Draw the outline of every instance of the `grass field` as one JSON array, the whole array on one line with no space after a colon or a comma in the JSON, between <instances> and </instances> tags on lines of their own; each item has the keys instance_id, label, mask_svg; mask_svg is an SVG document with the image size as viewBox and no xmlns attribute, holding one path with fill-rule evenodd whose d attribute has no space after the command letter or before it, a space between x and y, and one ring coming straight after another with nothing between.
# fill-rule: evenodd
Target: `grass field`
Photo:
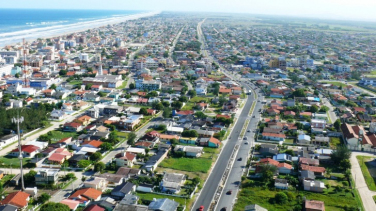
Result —
<instances>
[{"instance_id":1,"label":"grass field","mask_svg":"<svg viewBox=\"0 0 376 211\"><path fill-rule=\"evenodd\" d=\"M19 168L20 166L19 158L18 157L2 156L4 157L0 157L0 166L7 168ZM29 167L28 162L32 159L28 158L23 158L23 166L25 167Z\"/></svg>"},{"instance_id":2,"label":"grass field","mask_svg":"<svg viewBox=\"0 0 376 211\"><path fill-rule=\"evenodd\" d=\"M331 84L335 86L343 87L347 86L347 85L341 82L333 82L327 81L322 83Z\"/></svg>"},{"instance_id":3,"label":"grass field","mask_svg":"<svg viewBox=\"0 0 376 211\"><path fill-rule=\"evenodd\" d=\"M368 187L371 191L376 191L376 189L375 178L372 177L369 171L369 164L367 164L367 161L371 160L369 159L374 159L373 157L361 156L357 156L357 159L359 163L363 175Z\"/></svg>"},{"instance_id":4,"label":"grass field","mask_svg":"<svg viewBox=\"0 0 376 211\"><path fill-rule=\"evenodd\" d=\"M82 81L80 80L73 80L68 83L71 85L81 85L82 83Z\"/></svg>"},{"instance_id":5,"label":"grass field","mask_svg":"<svg viewBox=\"0 0 376 211\"><path fill-rule=\"evenodd\" d=\"M196 97L191 98L189 101L193 103L204 102L208 102L209 99L206 97L194 96Z\"/></svg>"},{"instance_id":6,"label":"grass field","mask_svg":"<svg viewBox=\"0 0 376 211\"><path fill-rule=\"evenodd\" d=\"M184 106L183 106L181 110L192 110L194 106L194 103L190 102L186 102Z\"/></svg>"},{"instance_id":7,"label":"grass field","mask_svg":"<svg viewBox=\"0 0 376 211\"><path fill-rule=\"evenodd\" d=\"M257 204L271 211L290 210L294 206L298 205L296 198L298 196L298 192L294 191L286 191L292 196L290 201L282 205L274 203L270 203L273 199L276 193L280 191L269 190L268 188L260 187L243 187L242 190L238 196L238 200L233 210L238 211L244 210L244 207L251 204ZM309 192L305 191L299 191L299 195L303 196L310 200L317 200L324 201L325 205L325 210L336 211L340 211L344 210L344 206L357 207L357 203L355 199L350 192L341 191L337 193L332 190L330 192L318 193ZM244 184L249 182L249 179L242 182Z\"/></svg>"},{"instance_id":8,"label":"grass field","mask_svg":"<svg viewBox=\"0 0 376 211\"><path fill-rule=\"evenodd\" d=\"M79 136L78 135L76 132L69 132L55 131L51 131L49 132L53 135L50 136L54 143L55 142L56 142L64 138L71 137L75 138Z\"/></svg>"},{"instance_id":9,"label":"grass field","mask_svg":"<svg viewBox=\"0 0 376 211\"><path fill-rule=\"evenodd\" d=\"M192 172L198 172L207 173L211 166L212 161L211 159L197 158L189 158L184 157L180 158L170 158L163 160L163 161L160 165L161 167L174 169L177 170Z\"/></svg>"},{"instance_id":10,"label":"grass field","mask_svg":"<svg viewBox=\"0 0 376 211\"><path fill-rule=\"evenodd\" d=\"M162 198L168 198L177 202L181 205L184 205L185 203L185 199L183 198L176 197L165 195L160 195L152 193L146 193L140 192L136 192L135 196L136 195L138 196L142 199L152 201L154 197L155 198L157 199Z\"/></svg>"}]
</instances>

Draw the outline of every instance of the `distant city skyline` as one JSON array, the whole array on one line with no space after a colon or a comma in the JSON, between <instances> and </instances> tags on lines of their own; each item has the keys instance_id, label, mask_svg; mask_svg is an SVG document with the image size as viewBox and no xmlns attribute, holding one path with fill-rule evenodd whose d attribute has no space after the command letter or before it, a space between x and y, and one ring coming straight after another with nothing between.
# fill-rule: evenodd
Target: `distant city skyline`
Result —
<instances>
[{"instance_id":1,"label":"distant city skyline","mask_svg":"<svg viewBox=\"0 0 376 211\"><path fill-rule=\"evenodd\" d=\"M149 0L135 1L113 0L82 0L78 1L74 0L57 1L43 0L18 0L16 4L14 1L6 1L1 3L0 8L47 9L85 9L108 10L136 10L159 11L183 11L241 13L276 15L306 17L327 19L350 20L376 21L376 16L374 12L376 9L376 1L366 0L317 0L313 1L303 0L265 0L261 1L247 0L189 0Z\"/></svg>"}]
</instances>

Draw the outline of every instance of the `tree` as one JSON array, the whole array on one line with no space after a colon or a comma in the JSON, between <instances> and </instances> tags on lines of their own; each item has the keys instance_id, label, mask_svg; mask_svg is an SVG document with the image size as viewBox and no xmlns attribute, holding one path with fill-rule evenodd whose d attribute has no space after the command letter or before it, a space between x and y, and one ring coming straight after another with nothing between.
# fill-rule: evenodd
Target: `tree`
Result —
<instances>
[{"instance_id":1,"label":"tree","mask_svg":"<svg viewBox=\"0 0 376 211\"><path fill-rule=\"evenodd\" d=\"M162 103L158 103L158 105L157 103L155 109L159 111L164 109L164 105Z\"/></svg>"},{"instance_id":2,"label":"tree","mask_svg":"<svg viewBox=\"0 0 376 211\"><path fill-rule=\"evenodd\" d=\"M301 88L299 88L293 92L293 96L298 97L306 97L305 90Z\"/></svg>"},{"instance_id":3,"label":"tree","mask_svg":"<svg viewBox=\"0 0 376 211\"><path fill-rule=\"evenodd\" d=\"M337 130L338 131L340 129L341 125L341 120L339 119L337 119L334 124L334 126Z\"/></svg>"},{"instance_id":4,"label":"tree","mask_svg":"<svg viewBox=\"0 0 376 211\"><path fill-rule=\"evenodd\" d=\"M163 106L161 110L160 108L161 111L163 108L163 107L170 107L170 103L167 101L163 101L161 102L162 106Z\"/></svg>"},{"instance_id":5,"label":"tree","mask_svg":"<svg viewBox=\"0 0 376 211\"><path fill-rule=\"evenodd\" d=\"M102 172L105 168L106 167L104 163L103 162L99 162L94 165L94 170L97 172Z\"/></svg>"},{"instance_id":6,"label":"tree","mask_svg":"<svg viewBox=\"0 0 376 211\"><path fill-rule=\"evenodd\" d=\"M322 106L319 111L320 112L325 112L329 111L329 107L325 106Z\"/></svg>"},{"instance_id":7,"label":"tree","mask_svg":"<svg viewBox=\"0 0 376 211\"><path fill-rule=\"evenodd\" d=\"M330 156L334 163L339 164L340 164L342 160L349 160L351 155L351 151L348 149L346 145L338 145L336 149L332 152L331 156Z\"/></svg>"},{"instance_id":8,"label":"tree","mask_svg":"<svg viewBox=\"0 0 376 211\"><path fill-rule=\"evenodd\" d=\"M340 161L339 166L340 169L346 170L351 168L351 164L349 159L344 159Z\"/></svg>"},{"instance_id":9,"label":"tree","mask_svg":"<svg viewBox=\"0 0 376 211\"><path fill-rule=\"evenodd\" d=\"M171 103L171 106L175 109L181 109L183 105L183 103L179 101L175 101Z\"/></svg>"},{"instance_id":10,"label":"tree","mask_svg":"<svg viewBox=\"0 0 376 211\"><path fill-rule=\"evenodd\" d=\"M50 89L56 90L57 87L56 84L52 84L49 88Z\"/></svg>"},{"instance_id":11,"label":"tree","mask_svg":"<svg viewBox=\"0 0 376 211\"><path fill-rule=\"evenodd\" d=\"M163 54L164 59L165 58L168 58L169 56L169 52L167 51L166 50Z\"/></svg>"},{"instance_id":12,"label":"tree","mask_svg":"<svg viewBox=\"0 0 376 211\"><path fill-rule=\"evenodd\" d=\"M100 147L102 151L111 151L113 149L113 145L110 143L107 142L103 143Z\"/></svg>"},{"instance_id":13,"label":"tree","mask_svg":"<svg viewBox=\"0 0 376 211\"><path fill-rule=\"evenodd\" d=\"M286 194L284 192L280 192L275 195L275 199L278 204L284 204L288 202L288 198Z\"/></svg>"},{"instance_id":14,"label":"tree","mask_svg":"<svg viewBox=\"0 0 376 211\"><path fill-rule=\"evenodd\" d=\"M179 99L180 102L188 102L188 97L186 96L181 96Z\"/></svg>"},{"instance_id":15,"label":"tree","mask_svg":"<svg viewBox=\"0 0 376 211\"><path fill-rule=\"evenodd\" d=\"M67 74L67 70L60 70L59 73L60 76L66 76Z\"/></svg>"},{"instance_id":16,"label":"tree","mask_svg":"<svg viewBox=\"0 0 376 211\"><path fill-rule=\"evenodd\" d=\"M103 92L100 91L96 94L99 95L100 97L104 97L108 95L107 94Z\"/></svg>"},{"instance_id":17,"label":"tree","mask_svg":"<svg viewBox=\"0 0 376 211\"><path fill-rule=\"evenodd\" d=\"M198 137L198 132L195 130L186 130L184 131L183 131L181 135L184 137Z\"/></svg>"},{"instance_id":18,"label":"tree","mask_svg":"<svg viewBox=\"0 0 376 211\"><path fill-rule=\"evenodd\" d=\"M70 211L70 210L69 206L65 205L66 204L52 202L48 202L48 203L42 205L40 209L40 211L52 211L50 210L57 211Z\"/></svg>"},{"instance_id":19,"label":"tree","mask_svg":"<svg viewBox=\"0 0 376 211\"><path fill-rule=\"evenodd\" d=\"M197 94L195 90L189 90L188 93L188 95L192 96L190 97L195 97Z\"/></svg>"},{"instance_id":20,"label":"tree","mask_svg":"<svg viewBox=\"0 0 376 211\"><path fill-rule=\"evenodd\" d=\"M92 83L88 83L90 84L85 85L85 90L90 90L93 84Z\"/></svg>"},{"instance_id":21,"label":"tree","mask_svg":"<svg viewBox=\"0 0 376 211\"><path fill-rule=\"evenodd\" d=\"M35 179L35 174L36 176L37 172L33 170L30 170L28 173L24 174L24 180L25 184L27 184L34 183Z\"/></svg>"},{"instance_id":22,"label":"tree","mask_svg":"<svg viewBox=\"0 0 376 211\"><path fill-rule=\"evenodd\" d=\"M311 110L312 113L316 113L319 109L318 110L318 106L314 105L312 105L310 110Z\"/></svg>"},{"instance_id":23,"label":"tree","mask_svg":"<svg viewBox=\"0 0 376 211\"><path fill-rule=\"evenodd\" d=\"M167 126L164 124L160 124L154 129L162 131L166 131L167 130Z\"/></svg>"},{"instance_id":24,"label":"tree","mask_svg":"<svg viewBox=\"0 0 376 211\"><path fill-rule=\"evenodd\" d=\"M139 112L139 113L144 115L148 115L147 109L143 107L142 107Z\"/></svg>"},{"instance_id":25,"label":"tree","mask_svg":"<svg viewBox=\"0 0 376 211\"><path fill-rule=\"evenodd\" d=\"M127 143L130 145L134 145L135 141L135 140L137 136L134 132L131 132L130 134L129 132L128 139Z\"/></svg>"},{"instance_id":26,"label":"tree","mask_svg":"<svg viewBox=\"0 0 376 211\"><path fill-rule=\"evenodd\" d=\"M291 149L287 149L285 152L285 154L288 154L292 156L294 155L294 151Z\"/></svg>"},{"instance_id":27,"label":"tree","mask_svg":"<svg viewBox=\"0 0 376 211\"><path fill-rule=\"evenodd\" d=\"M195 116L200 119L206 118L207 117L203 112L199 111L195 113Z\"/></svg>"},{"instance_id":28,"label":"tree","mask_svg":"<svg viewBox=\"0 0 376 211\"><path fill-rule=\"evenodd\" d=\"M129 86L130 89L135 89L136 87L134 83L131 83Z\"/></svg>"},{"instance_id":29,"label":"tree","mask_svg":"<svg viewBox=\"0 0 376 211\"><path fill-rule=\"evenodd\" d=\"M274 174L277 170L277 167L273 165L261 164L263 165L259 165L260 171L261 175L262 173L261 179L265 184L269 184L273 179Z\"/></svg>"},{"instance_id":30,"label":"tree","mask_svg":"<svg viewBox=\"0 0 376 211\"><path fill-rule=\"evenodd\" d=\"M88 167L91 163L91 161L87 160L80 160L78 163L78 167L80 168L84 168Z\"/></svg>"},{"instance_id":31,"label":"tree","mask_svg":"<svg viewBox=\"0 0 376 211\"><path fill-rule=\"evenodd\" d=\"M20 73L16 73L15 76L16 78L20 78L21 74L20 76Z\"/></svg>"},{"instance_id":32,"label":"tree","mask_svg":"<svg viewBox=\"0 0 376 211\"><path fill-rule=\"evenodd\" d=\"M52 196L46 193L42 193L38 198L38 203L43 204L48 201L51 197Z\"/></svg>"},{"instance_id":33,"label":"tree","mask_svg":"<svg viewBox=\"0 0 376 211\"><path fill-rule=\"evenodd\" d=\"M163 110L163 114L162 114L164 118L171 118L172 114L172 109L170 108L164 108Z\"/></svg>"}]
</instances>

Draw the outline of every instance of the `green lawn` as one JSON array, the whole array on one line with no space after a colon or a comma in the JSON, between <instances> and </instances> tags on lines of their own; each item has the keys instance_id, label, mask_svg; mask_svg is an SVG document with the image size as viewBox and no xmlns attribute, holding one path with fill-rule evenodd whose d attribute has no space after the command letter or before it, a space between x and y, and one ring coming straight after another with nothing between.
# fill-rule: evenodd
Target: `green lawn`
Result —
<instances>
[{"instance_id":1,"label":"green lawn","mask_svg":"<svg viewBox=\"0 0 376 211\"><path fill-rule=\"evenodd\" d=\"M335 86L342 87L348 86L347 85L341 82L333 82L327 81L322 83L331 84Z\"/></svg>"},{"instance_id":2,"label":"green lawn","mask_svg":"<svg viewBox=\"0 0 376 211\"><path fill-rule=\"evenodd\" d=\"M195 104L190 102L186 102L182 109L180 110L192 110Z\"/></svg>"},{"instance_id":3,"label":"green lawn","mask_svg":"<svg viewBox=\"0 0 376 211\"><path fill-rule=\"evenodd\" d=\"M4 184L5 184L12 179L15 175L13 174L6 174L8 175L4 175L4 176L0 181L0 185L4 186Z\"/></svg>"},{"instance_id":4,"label":"green lawn","mask_svg":"<svg viewBox=\"0 0 376 211\"><path fill-rule=\"evenodd\" d=\"M73 80L68 83L71 85L82 85L82 81L80 80Z\"/></svg>"},{"instance_id":5,"label":"green lawn","mask_svg":"<svg viewBox=\"0 0 376 211\"><path fill-rule=\"evenodd\" d=\"M294 143L294 139L285 139L284 143L293 144Z\"/></svg>"},{"instance_id":6,"label":"green lawn","mask_svg":"<svg viewBox=\"0 0 376 211\"><path fill-rule=\"evenodd\" d=\"M184 157L180 158L172 158L164 159L162 163L160 165L161 167L190 172L198 172L207 173L211 166L212 161L211 159L199 158L189 158Z\"/></svg>"},{"instance_id":7,"label":"green lawn","mask_svg":"<svg viewBox=\"0 0 376 211\"><path fill-rule=\"evenodd\" d=\"M56 142L64 138L71 137L75 138L79 136L78 135L76 132L65 132L59 131L53 130L55 131L50 131L51 136L50 136L53 142Z\"/></svg>"},{"instance_id":8,"label":"green lawn","mask_svg":"<svg viewBox=\"0 0 376 211\"><path fill-rule=\"evenodd\" d=\"M370 75L376 75L376 70L374 70L370 72Z\"/></svg>"},{"instance_id":9,"label":"green lawn","mask_svg":"<svg viewBox=\"0 0 376 211\"><path fill-rule=\"evenodd\" d=\"M251 204L257 204L271 211L289 210L298 204L298 200L295 198L299 195L297 191L284 191L289 193L292 197L290 201L282 205L274 203L270 203L273 199L278 190L269 190L268 188L260 187L251 187L247 186L244 186L238 196L238 199L233 210L236 211L240 211L244 210L244 207ZM305 197L310 200L317 200L324 201L326 210L335 211L342 211L345 206L358 207L357 203L355 199L350 192L346 192L343 190L337 193L333 191L321 193L316 193L304 191L299 191L299 194ZM246 184L251 180L246 180L242 184Z\"/></svg>"},{"instance_id":10,"label":"green lawn","mask_svg":"<svg viewBox=\"0 0 376 211\"><path fill-rule=\"evenodd\" d=\"M370 173L368 167L367 161L370 159L374 159L373 157L361 156L357 156L357 159L361 168L362 172L363 175L368 187L371 191L376 191L376 187L375 180L376 178L373 178Z\"/></svg>"},{"instance_id":11,"label":"green lawn","mask_svg":"<svg viewBox=\"0 0 376 211\"><path fill-rule=\"evenodd\" d=\"M191 98L189 101L193 103L204 102L208 102L209 99L206 97L194 96L196 97Z\"/></svg>"},{"instance_id":12,"label":"green lawn","mask_svg":"<svg viewBox=\"0 0 376 211\"><path fill-rule=\"evenodd\" d=\"M161 195L152 193L136 192L135 196L136 195L140 197L140 199L142 199L152 201L154 197L155 198L157 199L164 198L168 198L177 202L181 205L184 205L185 203L185 199L183 198L176 197L165 195ZM190 199L187 199L187 203L188 201Z\"/></svg>"},{"instance_id":13,"label":"green lawn","mask_svg":"<svg viewBox=\"0 0 376 211\"><path fill-rule=\"evenodd\" d=\"M16 157L5 156L1 157L0 158L0 165L1 167L10 168L19 168L20 166L20 162L18 158ZM30 167L28 162L32 159L29 158L23 158L23 166L26 167Z\"/></svg>"},{"instance_id":14,"label":"green lawn","mask_svg":"<svg viewBox=\"0 0 376 211\"><path fill-rule=\"evenodd\" d=\"M336 146L341 144L341 141L339 137L330 137L330 146L331 148L335 148Z\"/></svg>"},{"instance_id":15,"label":"green lawn","mask_svg":"<svg viewBox=\"0 0 376 211\"><path fill-rule=\"evenodd\" d=\"M373 198L376 204L376 195L374 196L373 197Z\"/></svg>"},{"instance_id":16,"label":"green lawn","mask_svg":"<svg viewBox=\"0 0 376 211\"><path fill-rule=\"evenodd\" d=\"M124 132L116 131L116 133L119 137L124 138L128 138L129 133Z\"/></svg>"}]
</instances>

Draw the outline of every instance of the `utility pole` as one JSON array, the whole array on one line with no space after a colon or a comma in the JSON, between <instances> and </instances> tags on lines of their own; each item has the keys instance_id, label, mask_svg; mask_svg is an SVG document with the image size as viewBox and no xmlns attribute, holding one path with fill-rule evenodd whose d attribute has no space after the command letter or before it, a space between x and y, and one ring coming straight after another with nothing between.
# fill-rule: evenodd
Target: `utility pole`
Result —
<instances>
[{"instance_id":1,"label":"utility pole","mask_svg":"<svg viewBox=\"0 0 376 211\"><path fill-rule=\"evenodd\" d=\"M19 114L17 114L17 118L15 117L12 118L12 122L17 124L18 140L18 145L19 155L20 165L21 183L21 190L24 191L25 189L24 185L23 170L23 158L21 146L20 126L18 125L24 121L24 117L22 115L20 118Z\"/></svg>"}]
</instances>

